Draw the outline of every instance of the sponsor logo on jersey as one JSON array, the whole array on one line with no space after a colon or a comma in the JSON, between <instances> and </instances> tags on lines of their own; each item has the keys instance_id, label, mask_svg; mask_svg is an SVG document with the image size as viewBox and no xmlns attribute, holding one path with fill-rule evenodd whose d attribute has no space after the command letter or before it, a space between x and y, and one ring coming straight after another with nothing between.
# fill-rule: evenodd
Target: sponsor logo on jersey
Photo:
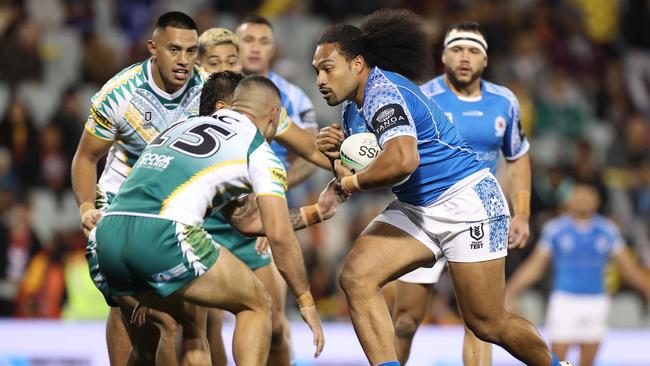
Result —
<instances>
[{"instance_id":1,"label":"sponsor logo on jersey","mask_svg":"<svg viewBox=\"0 0 650 366\"><path fill-rule=\"evenodd\" d=\"M483 112L478 110L472 110L470 111L465 111L461 114L464 116L475 117L481 117L483 116Z\"/></svg>"},{"instance_id":2,"label":"sponsor logo on jersey","mask_svg":"<svg viewBox=\"0 0 650 366\"><path fill-rule=\"evenodd\" d=\"M475 240L470 243L470 248L473 249L481 249L483 246L483 242L482 240L484 236L484 224L482 223L478 225L471 225L469 229L470 237Z\"/></svg>"},{"instance_id":3,"label":"sponsor logo on jersey","mask_svg":"<svg viewBox=\"0 0 650 366\"><path fill-rule=\"evenodd\" d=\"M187 268L182 263L174 267L165 271L157 273L152 275L153 280L155 281L157 286L161 286L167 283L173 279L178 277L187 272Z\"/></svg>"},{"instance_id":4,"label":"sponsor logo on jersey","mask_svg":"<svg viewBox=\"0 0 650 366\"><path fill-rule=\"evenodd\" d=\"M388 104L377 111L374 116L371 123L376 135L378 136L378 139L387 131L398 126L408 126L409 124L407 117L404 110L400 104Z\"/></svg>"},{"instance_id":5,"label":"sponsor logo on jersey","mask_svg":"<svg viewBox=\"0 0 650 366\"><path fill-rule=\"evenodd\" d=\"M283 185L285 192L288 188L288 182L285 170L284 169L274 168L269 168L270 172L273 179L277 181Z\"/></svg>"},{"instance_id":6,"label":"sponsor logo on jersey","mask_svg":"<svg viewBox=\"0 0 650 366\"><path fill-rule=\"evenodd\" d=\"M147 152L142 155L138 160L135 167L141 167L154 169L160 171L164 171L168 167L170 163L175 157L167 155Z\"/></svg>"},{"instance_id":7,"label":"sponsor logo on jersey","mask_svg":"<svg viewBox=\"0 0 650 366\"><path fill-rule=\"evenodd\" d=\"M495 120L494 125L495 131L495 135L498 137L503 137L505 133L506 127L506 122L504 118L500 116L498 116Z\"/></svg>"}]
</instances>

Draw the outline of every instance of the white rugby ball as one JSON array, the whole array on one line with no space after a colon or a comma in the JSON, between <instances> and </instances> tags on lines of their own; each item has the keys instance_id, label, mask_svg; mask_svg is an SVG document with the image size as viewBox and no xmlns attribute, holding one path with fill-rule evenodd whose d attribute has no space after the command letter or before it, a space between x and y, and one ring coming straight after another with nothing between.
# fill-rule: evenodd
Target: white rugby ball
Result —
<instances>
[{"instance_id":1,"label":"white rugby ball","mask_svg":"<svg viewBox=\"0 0 650 366\"><path fill-rule=\"evenodd\" d=\"M377 156L381 150L374 134L365 132L354 134L346 138L341 145L340 152L340 158L343 165L347 168L356 172L359 172L369 165Z\"/></svg>"}]
</instances>

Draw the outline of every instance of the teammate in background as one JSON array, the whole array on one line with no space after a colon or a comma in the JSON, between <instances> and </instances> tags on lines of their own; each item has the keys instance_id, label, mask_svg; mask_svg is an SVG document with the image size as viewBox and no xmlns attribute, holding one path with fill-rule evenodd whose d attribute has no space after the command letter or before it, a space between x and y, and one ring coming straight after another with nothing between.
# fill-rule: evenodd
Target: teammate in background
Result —
<instances>
[{"instance_id":1,"label":"teammate in background","mask_svg":"<svg viewBox=\"0 0 650 366\"><path fill-rule=\"evenodd\" d=\"M101 216L100 211L108 206L147 143L157 136L159 132L186 115L198 112L200 92L204 77L195 65L198 52L198 36L194 21L184 13L168 12L159 17L150 40L146 44L152 57L126 68L109 80L93 98L90 114L73 160L71 169L73 190L78 201L82 227L86 236ZM110 362L119 365L126 364L132 346L118 308L111 307L107 324L107 343ZM161 337L169 341L168 345L159 349L163 356L167 354L169 360L177 359L174 351L175 323L168 317L162 316L162 323L157 322ZM108 153L106 164L98 183L96 173L98 160ZM150 350L134 349L131 358L137 358L155 354ZM154 328L152 332L134 336L142 340L158 339L150 335L159 332ZM144 331L149 327L143 327L137 331Z\"/></svg>"},{"instance_id":2,"label":"teammate in background","mask_svg":"<svg viewBox=\"0 0 650 366\"><path fill-rule=\"evenodd\" d=\"M278 294L280 290L275 279L270 257L266 250L261 250L255 246L255 239L246 236L234 229L230 223L220 211L214 210L206 219L203 225L213 239L228 249L254 272L269 292ZM201 96L201 106L199 114L203 116L211 116L215 111L225 108L230 108L237 85L244 78L243 74L227 71L212 74L204 86ZM315 155L322 160L325 168L330 168L329 160L317 150L314 136L290 123L287 116L282 113L275 137L292 150L303 156L309 157ZM208 338L211 350L212 364L216 366L227 364L226 353L221 335L223 312L217 309L208 309ZM269 364L274 366L289 363L289 356L287 350L282 341L284 337L284 315L280 307L274 306L272 314L273 330L271 353ZM330 217L319 214L313 224ZM320 208L317 212L325 212L324 208ZM300 138L303 133L308 135ZM313 207L307 211L313 212Z\"/></svg>"},{"instance_id":3,"label":"teammate in background","mask_svg":"<svg viewBox=\"0 0 650 366\"><path fill-rule=\"evenodd\" d=\"M521 129L519 106L516 96L507 88L482 80L482 75L487 65L487 42L479 24L471 22L462 22L450 27L445 36L442 61L445 66L445 74L437 77L420 86L423 93L437 103L477 155L478 160L485 162L495 175L500 150L507 161L507 183L514 212L510 225L508 240L508 249L525 247L529 234L530 198L531 171L528 153L529 145ZM393 314L396 335L395 342L398 358L404 365L409 356L413 336L425 316L432 285L437 282L447 262L442 258L431 268L420 268L401 277L397 282ZM463 354L463 365L491 365L491 345L481 341L465 327Z\"/></svg>"},{"instance_id":4,"label":"teammate in background","mask_svg":"<svg viewBox=\"0 0 650 366\"><path fill-rule=\"evenodd\" d=\"M274 73L270 70L271 62L275 54L275 42L272 25L267 19L256 16L251 16L244 19L242 23L236 28L236 33L239 38L240 61L245 74L266 76L273 81L280 90L282 97L282 104L286 111L289 118L287 122L301 128L306 132L314 135L318 127L313 105L303 90ZM275 285L270 290L273 302L273 333L269 365L278 366L288 366L291 361L289 324L284 313L286 294L286 286L271 263ZM298 156L289 163L287 150L276 141L271 144L272 149L284 164L287 170L289 182L289 187L293 187L308 178L316 170L314 166ZM249 238L241 238L235 245L243 250L252 251L263 246L264 238L257 239L257 243ZM314 143L314 138L301 138L303 142Z\"/></svg>"},{"instance_id":5,"label":"teammate in background","mask_svg":"<svg viewBox=\"0 0 650 366\"><path fill-rule=\"evenodd\" d=\"M199 64L209 73L227 71L242 72L242 66L239 57L239 38L234 33L227 29L223 28L210 28L202 33L198 39L199 49Z\"/></svg>"},{"instance_id":6,"label":"teammate in background","mask_svg":"<svg viewBox=\"0 0 650 366\"><path fill-rule=\"evenodd\" d=\"M254 192L260 219L255 221L259 234L266 234L274 251L279 269L298 300L302 316L313 331L317 357L321 353L324 342L320 321L309 288L300 246L293 232L285 197L287 173L266 142L276 133L281 102L278 88L267 77L251 76L241 82L234 94L232 110L223 110L210 117L195 117L172 125L149 144L90 237L87 254L92 278L105 296L133 296L146 306L167 312L184 325L184 345L191 343L194 347L193 361L199 364L210 364L209 350L205 346L205 328L200 327L202 307L186 305L185 300L196 305L224 308L237 316L233 352L237 365L260 365L266 362L270 341L270 304L264 287L243 264L226 249L219 246L201 226L206 209L212 205L218 209L223 208L244 193ZM251 209L245 203L229 214L232 223ZM250 227L251 219L239 222ZM186 318L193 318L196 323L186 322ZM161 254L153 259L150 252Z\"/></svg>"},{"instance_id":7,"label":"teammate in background","mask_svg":"<svg viewBox=\"0 0 650 366\"><path fill-rule=\"evenodd\" d=\"M519 267L510 279L506 288L506 296L510 303L522 292L541 278L548 263L552 261L554 274L553 287L549 302L546 323L553 350L559 357L564 357L572 344L580 344L580 365L588 366L593 365L600 341L606 332L610 300L604 288L605 268L609 260L613 259L624 280L643 293L646 301L650 303L650 285L641 269L625 249L625 244L615 224L605 217L596 213L599 203L598 191L592 185L579 182L573 186L573 191L565 205L566 211L563 215L549 221L543 227L541 237L534 251Z\"/></svg>"},{"instance_id":8,"label":"teammate in background","mask_svg":"<svg viewBox=\"0 0 650 366\"><path fill-rule=\"evenodd\" d=\"M249 16L243 20L236 30L240 40L240 59L244 73L248 75L252 74L265 76L272 80L281 91L283 104L291 121L300 127L314 133L314 136L318 128L313 104L305 92L300 88L270 70L271 62L275 55L276 49L272 25L267 19L257 16ZM271 144L274 151L288 167L289 187L297 185L309 177L315 170L314 166L299 158L294 159L290 165L287 159L287 150L275 142Z\"/></svg>"},{"instance_id":9,"label":"teammate in background","mask_svg":"<svg viewBox=\"0 0 650 366\"><path fill-rule=\"evenodd\" d=\"M351 193L376 187L393 185L397 199L369 225L356 241L344 264L339 279L346 296L356 333L371 365L399 365L394 346L394 331L389 312L381 291L383 285L414 269L434 262L437 257L446 256L461 313L468 327L482 340L498 344L527 365L554 366L561 365L529 322L504 310L504 267L508 241L509 211L501 189L485 164L477 160L476 156L436 104L424 95L413 81L422 81L425 70L430 70L430 50L421 46L428 41L421 22L412 12L396 10L383 10L367 16L360 29L349 25L336 25L325 29L320 38L313 59L319 90L329 105L334 106L347 100L355 103L345 108L357 108L363 119L344 120L344 131L359 131L365 127L376 135L382 150L374 161L362 171L354 174L344 168L337 159L334 164L344 190ZM335 160L344 135L338 124L322 128L317 138L320 150ZM364 122L363 126L346 124Z\"/></svg>"},{"instance_id":10,"label":"teammate in background","mask_svg":"<svg viewBox=\"0 0 650 366\"><path fill-rule=\"evenodd\" d=\"M199 63L210 74L217 72L228 71L239 73L242 69L239 53L239 37L225 28L212 28L203 32L199 37ZM315 135L309 130L298 126L287 113L284 108L278 131L274 139L278 144L315 165L330 170L329 160L315 147ZM232 92L229 92L228 100L232 98Z\"/></svg>"}]
</instances>

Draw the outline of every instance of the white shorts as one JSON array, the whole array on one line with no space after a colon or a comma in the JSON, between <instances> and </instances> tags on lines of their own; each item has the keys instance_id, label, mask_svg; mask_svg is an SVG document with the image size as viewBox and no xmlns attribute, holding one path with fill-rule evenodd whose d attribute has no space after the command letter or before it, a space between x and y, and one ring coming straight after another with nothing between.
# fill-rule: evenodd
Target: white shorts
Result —
<instances>
[{"instance_id":1,"label":"white shorts","mask_svg":"<svg viewBox=\"0 0 650 366\"><path fill-rule=\"evenodd\" d=\"M430 206L424 207L411 205L397 200L392 202L385 211L373 220L394 226L411 235L432 251L437 259L441 258L441 254L450 262L477 262L501 258L507 256L507 242L510 214L505 198L496 180L489 170L485 169L469 176L458 182ZM434 265L429 272L434 272L433 268L439 269ZM416 281L420 283L433 283L429 282Z\"/></svg>"},{"instance_id":2,"label":"white shorts","mask_svg":"<svg viewBox=\"0 0 650 366\"><path fill-rule=\"evenodd\" d=\"M558 291L551 294L548 307L546 325L548 330L549 338L552 343L592 343L599 342L605 334L607 329L607 319L610 303L610 299L607 295L603 294L588 295L584 294L575 294Z\"/></svg>"},{"instance_id":3,"label":"white shorts","mask_svg":"<svg viewBox=\"0 0 650 366\"><path fill-rule=\"evenodd\" d=\"M432 267L421 267L414 270L400 277L398 280L404 282L408 283L425 284L432 284L437 283L441 276L447 264L447 260L443 257L439 257L435 263Z\"/></svg>"}]
</instances>

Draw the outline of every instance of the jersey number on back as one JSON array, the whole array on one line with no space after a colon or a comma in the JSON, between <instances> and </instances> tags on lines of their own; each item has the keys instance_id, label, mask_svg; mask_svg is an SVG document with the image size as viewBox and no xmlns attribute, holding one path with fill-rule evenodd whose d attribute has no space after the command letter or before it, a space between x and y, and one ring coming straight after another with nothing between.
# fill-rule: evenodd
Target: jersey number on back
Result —
<instances>
[{"instance_id":1,"label":"jersey number on back","mask_svg":"<svg viewBox=\"0 0 650 366\"><path fill-rule=\"evenodd\" d=\"M189 156L200 158L205 158L211 156L219 150L220 146L220 137L226 140L237 134L236 133L222 126L210 123L203 123L192 127L185 131L179 136L173 139L168 146L172 149ZM161 133L150 144L150 146L159 146L165 144L169 138L166 133L179 126L177 123ZM193 138L187 140L188 136Z\"/></svg>"}]
</instances>

